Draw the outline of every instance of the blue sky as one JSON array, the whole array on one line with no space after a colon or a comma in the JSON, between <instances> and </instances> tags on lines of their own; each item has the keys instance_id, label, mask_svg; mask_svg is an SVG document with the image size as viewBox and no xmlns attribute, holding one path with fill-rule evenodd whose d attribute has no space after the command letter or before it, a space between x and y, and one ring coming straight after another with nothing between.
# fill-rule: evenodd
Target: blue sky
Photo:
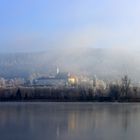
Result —
<instances>
[{"instance_id":1,"label":"blue sky","mask_svg":"<svg viewBox=\"0 0 140 140\"><path fill-rule=\"evenodd\" d=\"M0 52L21 52L44 51L52 47L112 47L139 48L140 43L139 39L140 29L140 1L138 0L87 0L0 0Z\"/></svg>"}]
</instances>

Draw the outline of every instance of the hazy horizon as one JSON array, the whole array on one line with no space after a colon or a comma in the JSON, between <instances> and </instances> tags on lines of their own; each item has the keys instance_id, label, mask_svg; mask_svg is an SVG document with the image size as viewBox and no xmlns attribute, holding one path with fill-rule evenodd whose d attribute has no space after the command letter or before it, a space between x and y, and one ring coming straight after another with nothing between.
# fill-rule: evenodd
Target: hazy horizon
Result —
<instances>
[{"instance_id":1,"label":"hazy horizon","mask_svg":"<svg viewBox=\"0 0 140 140\"><path fill-rule=\"evenodd\" d=\"M69 1L59 0L17 0L10 1L6 0L0 0L0 14L1 18L0 27L1 34L0 35L0 64L1 69L0 76L9 74L14 76L27 73L48 71L46 70L59 66L62 71L69 71L75 73L97 74L98 75L117 78L127 74L134 80L139 79L140 62L139 61L140 43L139 39L140 25L140 18L139 20L140 10L139 5L140 1L136 0L133 1L129 0L118 1L112 0L103 0L99 1L95 0L73 0Z\"/></svg>"}]
</instances>

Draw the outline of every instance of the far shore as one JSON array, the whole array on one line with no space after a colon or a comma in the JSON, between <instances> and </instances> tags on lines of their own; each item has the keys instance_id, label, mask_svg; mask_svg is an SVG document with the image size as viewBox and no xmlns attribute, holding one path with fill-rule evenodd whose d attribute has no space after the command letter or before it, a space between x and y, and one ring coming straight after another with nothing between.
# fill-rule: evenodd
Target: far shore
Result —
<instances>
[{"instance_id":1,"label":"far shore","mask_svg":"<svg viewBox=\"0 0 140 140\"><path fill-rule=\"evenodd\" d=\"M140 98L139 93L134 93L132 89L129 89L129 92L126 94L122 94L122 91L118 88L120 87L114 87L110 89L105 89L107 90L100 89L96 90L96 91L91 88L73 87L13 87L11 88L0 88L0 102L116 102L120 103L127 102L140 102Z\"/></svg>"}]
</instances>

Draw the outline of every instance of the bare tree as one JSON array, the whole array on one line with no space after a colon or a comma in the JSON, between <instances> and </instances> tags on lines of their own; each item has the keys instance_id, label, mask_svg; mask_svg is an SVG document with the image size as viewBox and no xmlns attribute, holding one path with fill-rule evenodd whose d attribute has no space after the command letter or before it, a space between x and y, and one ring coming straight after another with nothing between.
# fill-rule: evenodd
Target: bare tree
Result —
<instances>
[{"instance_id":1,"label":"bare tree","mask_svg":"<svg viewBox=\"0 0 140 140\"><path fill-rule=\"evenodd\" d=\"M129 79L127 75L125 75L122 79L122 87L121 88L122 92L122 96L127 97L128 97L128 92L129 94L131 80Z\"/></svg>"}]
</instances>

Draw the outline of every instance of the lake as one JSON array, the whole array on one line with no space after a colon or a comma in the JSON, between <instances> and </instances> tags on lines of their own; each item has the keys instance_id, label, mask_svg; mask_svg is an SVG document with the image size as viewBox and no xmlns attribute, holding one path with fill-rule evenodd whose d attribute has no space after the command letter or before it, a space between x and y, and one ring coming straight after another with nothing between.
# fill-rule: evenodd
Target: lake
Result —
<instances>
[{"instance_id":1,"label":"lake","mask_svg":"<svg viewBox=\"0 0 140 140\"><path fill-rule=\"evenodd\" d=\"M140 140L140 104L136 103L49 103L51 102L45 103L46 102L40 103L41 102L33 103L13 103L0 103L0 139L3 140Z\"/></svg>"}]
</instances>

